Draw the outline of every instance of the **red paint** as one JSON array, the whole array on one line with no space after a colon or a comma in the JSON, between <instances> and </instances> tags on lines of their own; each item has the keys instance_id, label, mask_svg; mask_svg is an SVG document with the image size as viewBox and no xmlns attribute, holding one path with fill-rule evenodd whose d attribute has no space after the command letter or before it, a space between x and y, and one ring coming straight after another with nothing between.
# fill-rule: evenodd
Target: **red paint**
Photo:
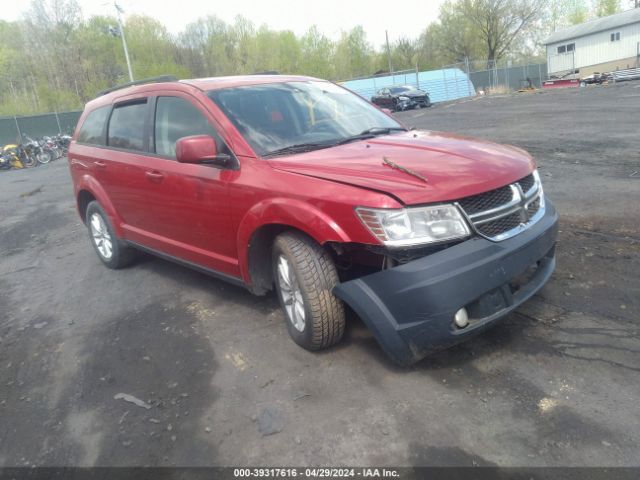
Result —
<instances>
[{"instance_id":1,"label":"red paint","mask_svg":"<svg viewBox=\"0 0 640 480\"><path fill-rule=\"evenodd\" d=\"M214 160L217 154L215 142L213 138L207 135L199 135L195 136L192 136L180 138L176 143L176 158L178 162L185 163L200 163L204 160Z\"/></svg>"},{"instance_id":2,"label":"red paint","mask_svg":"<svg viewBox=\"0 0 640 480\"><path fill-rule=\"evenodd\" d=\"M403 206L454 200L502 186L525 176L536 167L528 153L516 148L450 134L422 131L408 131L327 149L268 160L258 158L238 131L205 94L207 90L249 84L303 80L308 77L245 76L142 85L110 93L89 103L78 124L82 125L87 113L97 107L153 95L178 96L191 102L211 123L237 157L239 169L227 169L196 163L181 163L155 155L84 145L76 142L77 130L69 150L70 167L76 195L82 190L88 191L101 203L120 237L179 258L237 277L250 284L247 256L251 236L261 226L273 224L286 225L305 232L320 243L332 242L381 243L363 225L354 212L355 207L398 208ZM427 183L383 164L383 156L426 177ZM196 139L193 145L186 144L188 159L200 148Z\"/></svg>"},{"instance_id":3,"label":"red paint","mask_svg":"<svg viewBox=\"0 0 640 480\"><path fill-rule=\"evenodd\" d=\"M577 79L558 79L556 80L550 80L543 82L543 88L547 89L552 88L559 88L576 87L580 87L580 81Z\"/></svg>"}]
</instances>

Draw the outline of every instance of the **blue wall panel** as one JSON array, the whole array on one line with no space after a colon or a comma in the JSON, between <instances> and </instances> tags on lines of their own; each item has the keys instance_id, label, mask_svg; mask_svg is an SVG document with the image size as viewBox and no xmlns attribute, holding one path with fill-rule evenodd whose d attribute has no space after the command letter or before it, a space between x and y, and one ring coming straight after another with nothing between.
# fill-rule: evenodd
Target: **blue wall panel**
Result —
<instances>
[{"instance_id":1,"label":"blue wall panel","mask_svg":"<svg viewBox=\"0 0 640 480\"><path fill-rule=\"evenodd\" d=\"M381 88L397 85L412 85L428 92L432 102L441 102L476 95L475 88L467 76L462 70L455 68L439 70L407 73L340 82L345 87L368 99L369 99Z\"/></svg>"}]
</instances>

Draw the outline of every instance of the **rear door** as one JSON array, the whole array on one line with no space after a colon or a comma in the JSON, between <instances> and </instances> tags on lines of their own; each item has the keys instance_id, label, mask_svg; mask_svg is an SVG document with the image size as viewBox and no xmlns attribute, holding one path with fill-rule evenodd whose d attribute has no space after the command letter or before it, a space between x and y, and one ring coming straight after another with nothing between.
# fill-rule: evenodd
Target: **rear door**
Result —
<instances>
[{"instance_id":1,"label":"rear door","mask_svg":"<svg viewBox=\"0 0 640 480\"><path fill-rule=\"evenodd\" d=\"M145 244L170 255L233 276L239 276L235 235L228 204L228 183L238 176L239 170L203 164L185 164L177 162L175 156L175 145L179 138L195 135L210 135L216 141L218 153L233 154L221 135L221 129L199 100L186 93L178 92L168 92L154 98L150 115L151 123L149 147L150 152L145 173L146 177L145 200L150 206L150 219Z\"/></svg>"},{"instance_id":2,"label":"rear door","mask_svg":"<svg viewBox=\"0 0 640 480\"><path fill-rule=\"evenodd\" d=\"M145 177L148 142L147 136L149 99L145 97L138 97L114 104L107 124L105 149L96 150L94 162L100 182L105 189L122 221L127 239L138 240L137 236L131 231L146 230L150 227L150 209L146 197L146 184Z\"/></svg>"}]
</instances>

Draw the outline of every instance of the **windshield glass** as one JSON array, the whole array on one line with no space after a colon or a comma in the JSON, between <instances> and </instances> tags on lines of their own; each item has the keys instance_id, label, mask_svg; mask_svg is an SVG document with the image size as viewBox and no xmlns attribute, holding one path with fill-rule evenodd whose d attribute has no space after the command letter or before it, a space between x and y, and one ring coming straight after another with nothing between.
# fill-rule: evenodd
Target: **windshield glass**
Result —
<instances>
[{"instance_id":1,"label":"windshield glass","mask_svg":"<svg viewBox=\"0 0 640 480\"><path fill-rule=\"evenodd\" d=\"M258 155L263 156L291 146L305 144L332 144L348 138L356 136L369 129L404 129L400 124L360 97L347 90L328 82L316 81L299 81L246 86L214 90L207 94L215 102L232 122Z\"/></svg>"},{"instance_id":2,"label":"windshield glass","mask_svg":"<svg viewBox=\"0 0 640 480\"><path fill-rule=\"evenodd\" d=\"M393 93L400 93L405 92L410 90L410 88L408 87L391 87L390 90Z\"/></svg>"}]
</instances>

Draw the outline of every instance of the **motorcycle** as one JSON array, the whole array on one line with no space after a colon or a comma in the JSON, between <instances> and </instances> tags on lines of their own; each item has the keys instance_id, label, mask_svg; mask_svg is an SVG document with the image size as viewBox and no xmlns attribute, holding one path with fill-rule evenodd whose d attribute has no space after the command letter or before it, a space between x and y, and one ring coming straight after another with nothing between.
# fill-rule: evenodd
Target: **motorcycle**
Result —
<instances>
[{"instance_id":1,"label":"motorcycle","mask_svg":"<svg viewBox=\"0 0 640 480\"><path fill-rule=\"evenodd\" d=\"M42 148L39 143L39 142L25 135L25 137L28 141L20 146L24 152L23 156L27 159L25 167L26 166L30 167L37 166L41 163L46 163L46 159L44 157Z\"/></svg>"},{"instance_id":2,"label":"motorcycle","mask_svg":"<svg viewBox=\"0 0 640 480\"><path fill-rule=\"evenodd\" d=\"M63 156L62 151L55 141L50 136L45 136L39 141L40 145L44 151L49 153L52 159L58 159Z\"/></svg>"},{"instance_id":3,"label":"motorcycle","mask_svg":"<svg viewBox=\"0 0 640 480\"><path fill-rule=\"evenodd\" d=\"M63 156L67 154L70 143L72 138L70 135L64 134L58 134L58 135L54 137L54 141L61 151Z\"/></svg>"},{"instance_id":4,"label":"motorcycle","mask_svg":"<svg viewBox=\"0 0 640 480\"><path fill-rule=\"evenodd\" d=\"M38 164L33 156L27 154L26 150L22 145L8 144L3 147L1 152L0 169L7 170L11 168L19 169L32 167Z\"/></svg>"}]
</instances>

